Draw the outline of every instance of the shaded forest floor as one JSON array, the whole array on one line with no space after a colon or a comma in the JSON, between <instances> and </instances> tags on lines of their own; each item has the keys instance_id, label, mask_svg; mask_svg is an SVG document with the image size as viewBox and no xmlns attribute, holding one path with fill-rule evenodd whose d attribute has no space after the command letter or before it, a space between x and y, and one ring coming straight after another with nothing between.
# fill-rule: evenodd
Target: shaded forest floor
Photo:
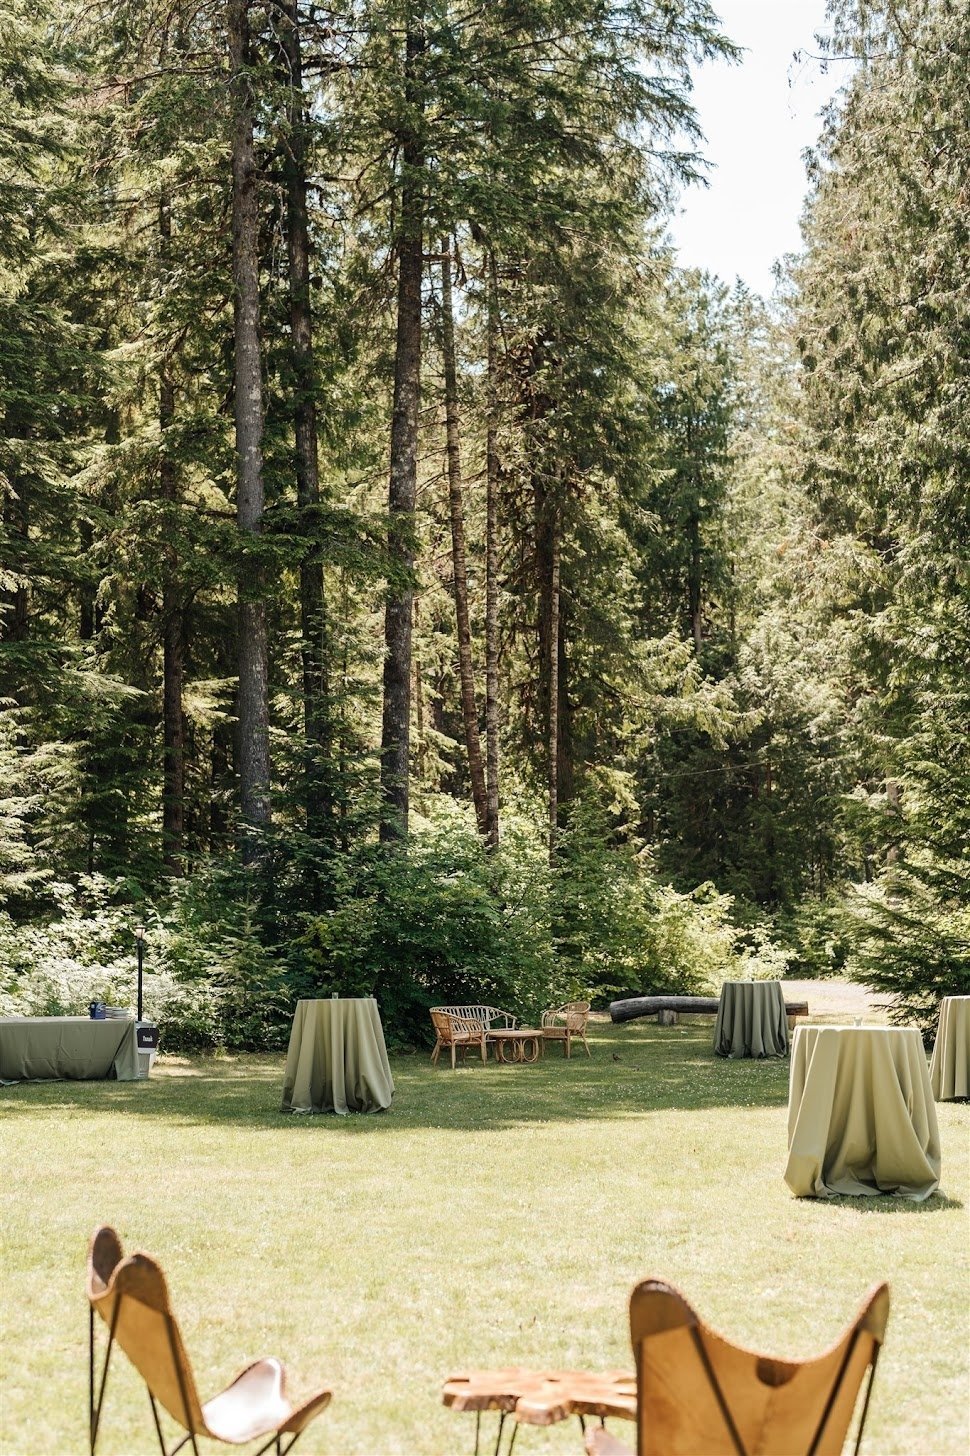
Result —
<instances>
[{"instance_id":1,"label":"shaded forest floor","mask_svg":"<svg viewBox=\"0 0 970 1456\"><path fill-rule=\"evenodd\" d=\"M942 1191L922 1206L891 1199L795 1201L785 1185L787 1063L721 1062L712 1057L710 1019L663 1029L651 1023L593 1026L591 1059L550 1054L537 1067L431 1068L425 1055L393 1058L397 1092L391 1113L363 1119L290 1118L279 1114L282 1057L166 1058L147 1084L33 1084L0 1089L3 1344L0 1449L7 1456L72 1456L85 1450L86 1332L83 1274L86 1240L96 1221L113 1222L126 1242L161 1257L205 1398L251 1356L276 1352L291 1366L295 1395L324 1382L334 1387L334 1403L302 1441L308 1456L436 1456L472 1450L475 1421L441 1409L440 1382L464 1366L516 1363L606 1368L630 1364L625 1305L634 1281L651 1274L669 1277L726 1334L774 1353L808 1354L832 1340L875 1279L889 1278L894 1305L864 1448L869 1456L963 1456L970 1399L968 1291L968 1106L941 1105ZM103 1433L104 1451L137 1456L157 1450L143 1389L122 1360L112 1370ZM854 987L802 982L814 1011L824 1017L879 1016ZM579 1451L575 1422L551 1431L522 1429L516 1453Z\"/></svg>"}]
</instances>

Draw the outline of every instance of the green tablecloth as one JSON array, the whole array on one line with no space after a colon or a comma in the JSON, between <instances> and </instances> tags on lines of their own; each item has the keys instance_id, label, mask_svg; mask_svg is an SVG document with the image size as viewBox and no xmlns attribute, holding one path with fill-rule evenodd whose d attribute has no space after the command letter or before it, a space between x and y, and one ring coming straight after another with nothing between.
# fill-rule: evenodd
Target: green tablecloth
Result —
<instances>
[{"instance_id":1,"label":"green tablecloth","mask_svg":"<svg viewBox=\"0 0 970 1456\"><path fill-rule=\"evenodd\" d=\"M934 1099L940 1101L970 1097L970 996L944 998L941 1004L937 1035L930 1067L930 1078Z\"/></svg>"},{"instance_id":2,"label":"green tablecloth","mask_svg":"<svg viewBox=\"0 0 970 1456\"><path fill-rule=\"evenodd\" d=\"M77 1017L0 1018L0 1081L12 1081L34 1079L105 1079L111 1076L121 1081L138 1080L139 1072L135 1022L131 1019L98 1021Z\"/></svg>"},{"instance_id":3,"label":"green tablecloth","mask_svg":"<svg viewBox=\"0 0 970 1456\"><path fill-rule=\"evenodd\" d=\"M714 1050L718 1055L731 1058L784 1056L788 1049L788 1033L784 993L780 982L725 981L722 987L714 1033Z\"/></svg>"},{"instance_id":4,"label":"green tablecloth","mask_svg":"<svg viewBox=\"0 0 970 1456\"><path fill-rule=\"evenodd\" d=\"M797 1196L894 1194L917 1201L927 1198L937 1188L940 1175L940 1139L922 1039L915 1028L801 1026L796 1029L792 1049L788 1119L789 1151L785 1180Z\"/></svg>"},{"instance_id":5,"label":"green tablecloth","mask_svg":"<svg viewBox=\"0 0 970 1456\"><path fill-rule=\"evenodd\" d=\"M379 1111L390 1107L394 1090L378 1008L374 998L299 1000L294 1017L284 1076L282 1111L321 1112Z\"/></svg>"}]
</instances>

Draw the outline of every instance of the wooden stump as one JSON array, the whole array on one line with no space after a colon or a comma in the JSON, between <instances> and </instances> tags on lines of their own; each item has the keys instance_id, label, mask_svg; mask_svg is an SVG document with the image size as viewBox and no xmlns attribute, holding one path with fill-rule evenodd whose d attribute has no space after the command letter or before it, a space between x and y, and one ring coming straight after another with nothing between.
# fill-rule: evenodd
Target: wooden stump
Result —
<instances>
[{"instance_id":1,"label":"wooden stump","mask_svg":"<svg viewBox=\"0 0 970 1456\"><path fill-rule=\"evenodd\" d=\"M673 1010L662 1009L658 1013L658 1025L667 1027L677 1025L678 1023L678 1013Z\"/></svg>"}]
</instances>

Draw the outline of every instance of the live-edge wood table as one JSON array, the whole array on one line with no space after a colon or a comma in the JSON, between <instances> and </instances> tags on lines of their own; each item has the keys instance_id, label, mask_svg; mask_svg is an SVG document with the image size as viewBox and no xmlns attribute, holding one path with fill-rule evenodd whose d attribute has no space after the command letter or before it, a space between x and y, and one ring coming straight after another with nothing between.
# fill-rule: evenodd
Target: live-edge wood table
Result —
<instances>
[{"instance_id":1,"label":"live-edge wood table","mask_svg":"<svg viewBox=\"0 0 970 1456\"><path fill-rule=\"evenodd\" d=\"M443 1386L442 1397L444 1405L456 1411L474 1411L476 1415L475 1456L479 1456L481 1412L497 1411L500 1417L494 1455L500 1452L505 1420L511 1415L514 1422L506 1454L510 1456L520 1424L548 1426L576 1416L585 1430L586 1417L597 1417L602 1422L611 1417L635 1421L637 1408L636 1378L626 1370L597 1373L584 1371L532 1370L519 1367L468 1371L450 1377Z\"/></svg>"}]
</instances>

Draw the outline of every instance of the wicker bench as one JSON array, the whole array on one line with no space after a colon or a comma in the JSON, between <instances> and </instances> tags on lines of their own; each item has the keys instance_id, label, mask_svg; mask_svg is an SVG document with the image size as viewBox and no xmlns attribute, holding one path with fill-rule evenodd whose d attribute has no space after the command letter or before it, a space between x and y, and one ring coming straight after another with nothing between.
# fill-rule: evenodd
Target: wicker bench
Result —
<instances>
[{"instance_id":1,"label":"wicker bench","mask_svg":"<svg viewBox=\"0 0 970 1456\"><path fill-rule=\"evenodd\" d=\"M482 1004L464 1004L430 1008L430 1014L437 1038L431 1054L432 1063L436 1064L443 1047L450 1046L452 1067L456 1066L456 1051L461 1050L463 1061L468 1046L479 1047L483 1063L487 1057L486 1047L490 1031L515 1030L518 1026L518 1018L498 1008Z\"/></svg>"}]
</instances>

